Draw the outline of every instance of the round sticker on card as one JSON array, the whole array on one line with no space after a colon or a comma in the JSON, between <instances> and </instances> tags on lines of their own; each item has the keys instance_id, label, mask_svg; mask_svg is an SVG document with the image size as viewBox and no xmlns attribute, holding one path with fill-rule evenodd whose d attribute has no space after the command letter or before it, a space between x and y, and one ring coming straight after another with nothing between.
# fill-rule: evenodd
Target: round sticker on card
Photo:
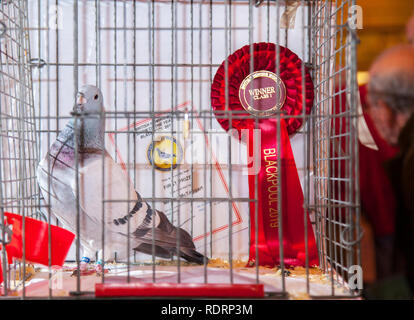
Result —
<instances>
[{"instance_id":1,"label":"round sticker on card","mask_svg":"<svg viewBox=\"0 0 414 320\"><path fill-rule=\"evenodd\" d=\"M183 150L181 146L178 141L174 138L170 136L162 136L155 140L149 145L147 153L147 157L150 164L156 169L162 171L169 171L176 168L177 164L181 163L183 156Z\"/></svg>"}]
</instances>

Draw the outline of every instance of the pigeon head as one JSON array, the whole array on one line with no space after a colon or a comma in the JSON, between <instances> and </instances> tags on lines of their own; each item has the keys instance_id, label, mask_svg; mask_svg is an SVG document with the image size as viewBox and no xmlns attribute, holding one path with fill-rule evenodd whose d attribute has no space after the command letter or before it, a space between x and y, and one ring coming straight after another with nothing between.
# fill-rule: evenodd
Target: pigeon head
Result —
<instances>
[{"instance_id":1,"label":"pigeon head","mask_svg":"<svg viewBox=\"0 0 414 320\"><path fill-rule=\"evenodd\" d=\"M80 140L80 147L85 148L104 149L104 140L105 122L103 102L103 96L101 90L95 86L91 85L84 85L79 90L76 97L76 103L73 109L74 112L81 115L77 117L78 121L76 126L73 118L72 122L72 126L78 132L78 136Z\"/></svg>"},{"instance_id":2,"label":"pigeon head","mask_svg":"<svg viewBox=\"0 0 414 320\"><path fill-rule=\"evenodd\" d=\"M103 103L103 98L102 93L99 88L92 85L83 85L79 90L76 97L76 103L73 111L78 112L84 112L88 114L95 114L104 112Z\"/></svg>"}]
</instances>

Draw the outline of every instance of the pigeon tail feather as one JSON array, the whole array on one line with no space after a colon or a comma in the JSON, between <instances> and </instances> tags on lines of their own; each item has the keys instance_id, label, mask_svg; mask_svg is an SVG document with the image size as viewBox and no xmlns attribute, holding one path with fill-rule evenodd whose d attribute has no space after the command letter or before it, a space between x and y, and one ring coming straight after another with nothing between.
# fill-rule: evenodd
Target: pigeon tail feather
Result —
<instances>
[{"instance_id":1,"label":"pigeon tail feather","mask_svg":"<svg viewBox=\"0 0 414 320\"><path fill-rule=\"evenodd\" d=\"M138 228L133 233L136 239L142 243L133 250L153 255L152 246L154 240L155 248L155 255L160 257L167 258L177 254L177 242L179 242L179 250L178 255L190 262L201 264L208 260L205 256L195 250L196 249L192 238L188 232L181 228L175 227L168 219L162 211L155 210L160 219L159 225L152 228Z\"/></svg>"},{"instance_id":2,"label":"pigeon tail feather","mask_svg":"<svg viewBox=\"0 0 414 320\"><path fill-rule=\"evenodd\" d=\"M137 247L132 249L138 252L145 253L145 254L152 255L153 253L153 247L151 244L147 243L142 243ZM154 250L155 256L156 256L164 258L171 258L171 253L167 250L157 245L154 245Z\"/></svg>"},{"instance_id":3,"label":"pigeon tail feather","mask_svg":"<svg viewBox=\"0 0 414 320\"><path fill-rule=\"evenodd\" d=\"M206 256L193 249L184 248L180 248L180 256L187 260L189 262L195 263L200 265L204 264L204 260L206 263L207 264L209 260Z\"/></svg>"}]
</instances>

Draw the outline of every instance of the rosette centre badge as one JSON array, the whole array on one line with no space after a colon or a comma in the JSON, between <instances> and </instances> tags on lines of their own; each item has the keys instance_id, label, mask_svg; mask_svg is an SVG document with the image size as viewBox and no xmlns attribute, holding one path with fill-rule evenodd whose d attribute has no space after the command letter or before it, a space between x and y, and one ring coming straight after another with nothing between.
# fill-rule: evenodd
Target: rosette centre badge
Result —
<instances>
[{"instance_id":1,"label":"rosette centre badge","mask_svg":"<svg viewBox=\"0 0 414 320\"><path fill-rule=\"evenodd\" d=\"M241 83L239 89L239 97L241 104L245 110L254 115L262 115L260 116L272 115L282 108L286 98L286 89L284 84L280 77L274 73L266 70L259 70L261 71L256 71L248 75Z\"/></svg>"},{"instance_id":2,"label":"rosette centre badge","mask_svg":"<svg viewBox=\"0 0 414 320\"><path fill-rule=\"evenodd\" d=\"M156 169L163 171L168 171L177 167L177 164L181 163L183 156L183 150L181 146L177 140L173 137L169 136L163 136L155 140L151 143L148 148L147 155L149 163Z\"/></svg>"}]
</instances>

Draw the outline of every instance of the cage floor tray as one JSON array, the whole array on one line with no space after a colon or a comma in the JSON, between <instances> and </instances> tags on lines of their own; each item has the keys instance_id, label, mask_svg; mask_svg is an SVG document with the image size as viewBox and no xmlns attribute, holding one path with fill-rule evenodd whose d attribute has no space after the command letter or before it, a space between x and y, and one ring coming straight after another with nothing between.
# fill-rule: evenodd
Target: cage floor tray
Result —
<instances>
[{"instance_id":1,"label":"cage floor tray","mask_svg":"<svg viewBox=\"0 0 414 320\"><path fill-rule=\"evenodd\" d=\"M283 287L281 269L260 267L258 271L254 268L246 268L235 263L232 270L225 265L212 263L206 268L202 266L195 266L184 264L179 267L170 263L160 263L154 267L146 265L131 265L129 269L129 282L135 282L148 283L154 280L158 283L220 283L229 284L232 278L234 284L253 284L258 282L264 284L264 292L269 293L281 293ZM288 269L288 274L285 278L285 287L290 299L308 299L312 296L333 296L342 297L349 296L346 285L336 280L332 286L331 276L323 273L317 268L310 268L309 273L309 295L307 289L306 270L302 268ZM69 264L54 272L49 282L48 268L38 268L25 283L25 296L35 298L48 297L50 287L52 297L61 297L70 296L77 288L77 277L73 275L74 264ZM128 281L128 269L126 264L106 264L105 283ZM102 281L101 276L92 271L87 275L81 275L80 280L80 291L93 295L95 284ZM9 295L22 296L23 290L21 282L11 280L11 287L18 285Z\"/></svg>"}]
</instances>

